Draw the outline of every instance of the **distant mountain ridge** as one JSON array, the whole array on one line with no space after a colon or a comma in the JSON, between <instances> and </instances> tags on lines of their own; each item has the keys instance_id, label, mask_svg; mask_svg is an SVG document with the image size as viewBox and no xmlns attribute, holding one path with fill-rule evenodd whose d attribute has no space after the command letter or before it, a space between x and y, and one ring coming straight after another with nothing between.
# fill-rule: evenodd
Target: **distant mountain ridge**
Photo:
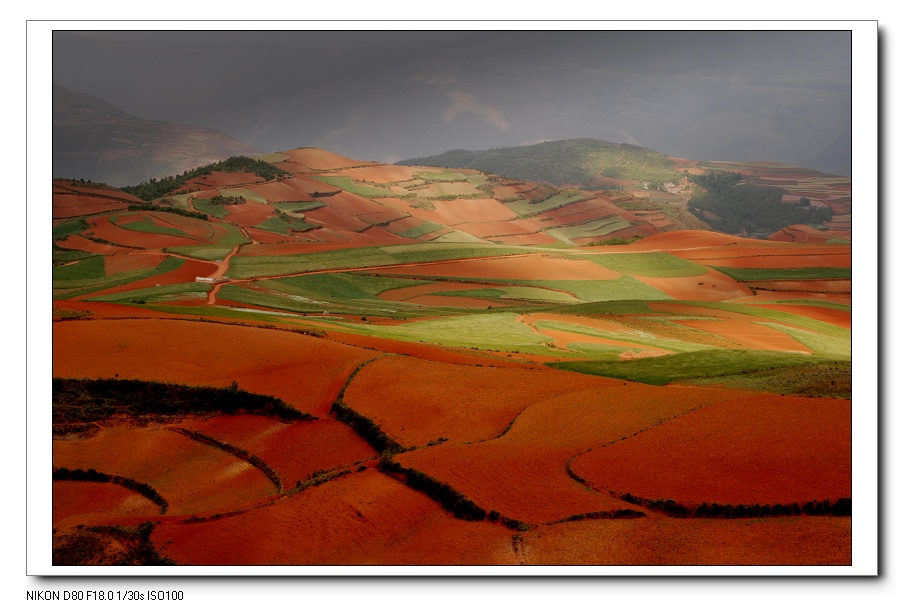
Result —
<instances>
[{"instance_id":1,"label":"distant mountain ridge","mask_svg":"<svg viewBox=\"0 0 904 616\"><path fill-rule=\"evenodd\" d=\"M262 152L218 131L196 126L148 120L136 117L102 100L88 94L74 92L58 84L53 84L53 176L98 181L117 186L136 184L151 178L160 178L178 174L188 169L240 155L253 156Z\"/></svg>"},{"instance_id":2,"label":"distant mountain ridge","mask_svg":"<svg viewBox=\"0 0 904 616\"><path fill-rule=\"evenodd\" d=\"M664 182L677 180L680 174L675 163L664 154L637 145L614 143L598 139L576 138L479 151L453 150L438 155L402 160L396 164L470 168L509 177L556 185L576 185L591 188L603 188L616 186L623 180Z\"/></svg>"}]
</instances>

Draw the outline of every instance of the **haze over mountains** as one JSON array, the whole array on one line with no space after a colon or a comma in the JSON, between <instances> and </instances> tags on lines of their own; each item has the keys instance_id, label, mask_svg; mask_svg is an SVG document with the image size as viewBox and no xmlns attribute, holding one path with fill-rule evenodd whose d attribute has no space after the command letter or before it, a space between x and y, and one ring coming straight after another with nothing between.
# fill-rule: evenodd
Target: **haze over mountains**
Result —
<instances>
[{"instance_id":1,"label":"haze over mountains","mask_svg":"<svg viewBox=\"0 0 904 616\"><path fill-rule=\"evenodd\" d=\"M636 144L671 155L704 160L770 160L846 175L850 174L851 92L850 34L842 32L70 32L54 32L54 81L68 88L92 94L133 115L159 121L212 127L265 152L308 146L319 147L357 159L390 162L458 149L479 150L578 137Z\"/></svg>"},{"instance_id":2,"label":"haze over mountains","mask_svg":"<svg viewBox=\"0 0 904 616\"><path fill-rule=\"evenodd\" d=\"M118 186L136 184L154 177L158 178L178 174L188 169L218 161L232 156L261 154L260 150L244 144L219 131L190 125L148 120L134 116L89 94L73 92L55 83L53 93L53 177L94 179Z\"/></svg>"}]
</instances>

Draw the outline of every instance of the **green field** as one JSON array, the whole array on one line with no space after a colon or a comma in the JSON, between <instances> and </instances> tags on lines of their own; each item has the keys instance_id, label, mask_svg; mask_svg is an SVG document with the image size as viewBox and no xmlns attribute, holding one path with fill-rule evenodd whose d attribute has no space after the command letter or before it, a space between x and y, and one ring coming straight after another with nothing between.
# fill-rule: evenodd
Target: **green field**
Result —
<instances>
[{"instance_id":1,"label":"green field","mask_svg":"<svg viewBox=\"0 0 904 616\"><path fill-rule=\"evenodd\" d=\"M263 204L267 204L268 200L262 196L247 188L238 188L230 189L224 188L219 190L220 194L225 197L242 197L247 201L251 201Z\"/></svg>"},{"instance_id":2,"label":"green field","mask_svg":"<svg viewBox=\"0 0 904 616\"><path fill-rule=\"evenodd\" d=\"M612 216L601 219L594 220L577 225L552 228L545 230L547 234L566 243L573 243L573 240L590 237L601 237L632 226L630 222L618 216Z\"/></svg>"},{"instance_id":3,"label":"green field","mask_svg":"<svg viewBox=\"0 0 904 616\"><path fill-rule=\"evenodd\" d=\"M586 335L601 338L600 344L604 344L606 339L620 341L682 353L710 350L714 348L707 345L685 342L659 336L643 331L630 331L614 332L597 329L587 326L556 321L541 321L533 323L536 327Z\"/></svg>"},{"instance_id":4,"label":"green field","mask_svg":"<svg viewBox=\"0 0 904 616\"><path fill-rule=\"evenodd\" d=\"M136 303L140 304L166 302L194 299L204 299L212 287L209 283L186 283L151 287L129 291L109 294L87 299L86 301L97 301L127 303Z\"/></svg>"},{"instance_id":5,"label":"green field","mask_svg":"<svg viewBox=\"0 0 904 616\"><path fill-rule=\"evenodd\" d=\"M320 201L313 201L309 202L275 202L270 204L281 210L294 213L306 211L326 207L326 204Z\"/></svg>"},{"instance_id":6,"label":"green field","mask_svg":"<svg viewBox=\"0 0 904 616\"><path fill-rule=\"evenodd\" d=\"M506 203L504 204L521 217L526 217L533 216L546 211L591 198L593 195L574 190L567 190L537 203L531 203L526 200L522 200Z\"/></svg>"},{"instance_id":7,"label":"green field","mask_svg":"<svg viewBox=\"0 0 904 616\"><path fill-rule=\"evenodd\" d=\"M275 233L286 235L292 235L291 231L298 231L300 232L315 228L317 225L312 224L300 219L283 214L280 216L274 216L255 226L255 228Z\"/></svg>"},{"instance_id":8,"label":"green field","mask_svg":"<svg viewBox=\"0 0 904 616\"><path fill-rule=\"evenodd\" d=\"M449 170L437 172L428 172L424 171L416 173L416 177L432 182L444 182L467 181L469 177L462 173Z\"/></svg>"},{"instance_id":9,"label":"green field","mask_svg":"<svg viewBox=\"0 0 904 616\"><path fill-rule=\"evenodd\" d=\"M199 246L180 246L167 248L168 252L206 260L217 260L222 259L230 253L235 246L246 244L251 242L234 226L225 222L215 221L210 221L209 224L218 229L221 233L215 242Z\"/></svg>"},{"instance_id":10,"label":"green field","mask_svg":"<svg viewBox=\"0 0 904 616\"><path fill-rule=\"evenodd\" d=\"M92 256L67 266L57 266L53 268L53 299L67 299L93 292L128 284L149 277L173 271L182 265L184 261L178 258L168 258L155 267L107 276L104 272L104 256Z\"/></svg>"},{"instance_id":11,"label":"green field","mask_svg":"<svg viewBox=\"0 0 904 616\"><path fill-rule=\"evenodd\" d=\"M396 195L390 190L377 186L354 182L349 176L311 176L312 179L320 181L357 195L370 198L373 197L391 197Z\"/></svg>"},{"instance_id":12,"label":"green field","mask_svg":"<svg viewBox=\"0 0 904 616\"><path fill-rule=\"evenodd\" d=\"M547 364L553 367L587 374L617 378L655 385L664 385L674 381L697 378L739 374L785 367L810 366L815 362L811 356L778 352L737 350L705 350L699 351L625 361L584 361L558 362Z\"/></svg>"},{"instance_id":13,"label":"green field","mask_svg":"<svg viewBox=\"0 0 904 616\"><path fill-rule=\"evenodd\" d=\"M124 229L141 232L175 236L178 237L192 237L181 229L161 226L155 223L154 219L150 214L141 219L121 224L118 221L119 216L110 216L111 223Z\"/></svg>"},{"instance_id":14,"label":"green field","mask_svg":"<svg viewBox=\"0 0 904 616\"><path fill-rule=\"evenodd\" d=\"M649 253L633 253L581 255L580 257L594 262L602 266L625 274L648 277L681 277L703 275L709 272L705 267L664 252L651 252Z\"/></svg>"},{"instance_id":15,"label":"green field","mask_svg":"<svg viewBox=\"0 0 904 616\"><path fill-rule=\"evenodd\" d=\"M79 233L88 228L87 222L83 219L70 219L53 226L53 239L54 241L66 238L71 235Z\"/></svg>"},{"instance_id":16,"label":"green field","mask_svg":"<svg viewBox=\"0 0 904 616\"><path fill-rule=\"evenodd\" d=\"M249 278L336 269L361 268L456 259L529 253L531 249L517 247L480 244L459 244L450 242L352 248L290 256L235 256L230 263L229 275L234 278Z\"/></svg>"},{"instance_id":17,"label":"green field","mask_svg":"<svg viewBox=\"0 0 904 616\"><path fill-rule=\"evenodd\" d=\"M743 268L713 267L738 281L792 280L829 279L852 279L852 268L811 267L807 268Z\"/></svg>"},{"instance_id":18,"label":"green field","mask_svg":"<svg viewBox=\"0 0 904 616\"><path fill-rule=\"evenodd\" d=\"M411 229L397 232L397 235L408 238L414 239L443 228L443 225L428 221L426 221L419 225Z\"/></svg>"},{"instance_id":19,"label":"green field","mask_svg":"<svg viewBox=\"0 0 904 616\"><path fill-rule=\"evenodd\" d=\"M229 212L221 205L211 205L211 199L193 198L192 203L196 210L203 212L213 217L223 219Z\"/></svg>"}]
</instances>

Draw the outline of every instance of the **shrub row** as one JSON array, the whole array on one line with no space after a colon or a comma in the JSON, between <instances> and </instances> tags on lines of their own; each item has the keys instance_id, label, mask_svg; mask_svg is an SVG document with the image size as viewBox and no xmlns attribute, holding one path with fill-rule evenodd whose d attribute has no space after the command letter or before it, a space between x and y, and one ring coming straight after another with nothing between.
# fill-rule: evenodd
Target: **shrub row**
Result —
<instances>
[{"instance_id":1,"label":"shrub row","mask_svg":"<svg viewBox=\"0 0 904 616\"><path fill-rule=\"evenodd\" d=\"M54 378L52 387L53 413L53 423L64 423L92 421L108 418L118 413L136 417L143 416L207 415L248 413L274 416L284 420L315 420L314 416L301 412L278 398L249 392L240 389L235 381L227 388L198 387L129 379L72 379Z\"/></svg>"},{"instance_id":2,"label":"shrub row","mask_svg":"<svg viewBox=\"0 0 904 616\"><path fill-rule=\"evenodd\" d=\"M209 220L208 215L204 213L195 211L187 210L175 207L167 206L162 206L150 204L132 204L128 206L128 210L133 211L156 211L169 213L191 218L199 219L205 221Z\"/></svg>"},{"instance_id":3,"label":"shrub row","mask_svg":"<svg viewBox=\"0 0 904 616\"><path fill-rule=\"evenodd\" d=\"M803 505L797 503L764 505L759 504L749 505L740 504L736 505L711 503L704 503L694 506L689 506L678 503L671 499L645 499L628 493L621 496L622 500L658 511L671 517L688 518L722 518L726 519L793 516L827 516L846 517L851 515L852 501L848 497L832 501L811 501Z\"/></svg>"},{"instance_id":4,"label":"shrub row","mask_svg":"<svg viewBox=\"0 0 904 616\"><path fill-rule=\"evenodd\" d=\"M380 459L378 467L381 471L398 473L404 476L407 484L414 489L423 493L440 504L458 518L468 520L481 521L487 519L488 513L481 507L450 486L435 479L415 469L408 468L403 466L389 457L384 455ZM499 519L498 513L494 518Z\"/></svg>"},{"instance_id":5,"label":"shrub row","mask_svg":"<svg viewBox=\"0 0 904 616\"><path fill-rule=\"evenodd\" d=\"M175 432L185 435L194 440L210 446L215 447L247 462L262 471L277 488L279 493L283 493L283 485L280 478L274 469L256 455L235 446L229 443L221 441L197 431L176 427L170 429Z\"/></svg>"},{"instance_id":6,"label":"shrub row","mask_svg":"<svg viewBox=\"0 0 904 616\"><path fill-rule=\"evenodd\" d=\"M129 478L100 472L93 469L69 469L64 467L53 469L53 481L85 481L116 484L140 494L161 507L162 512L166 511L168 504L166 500L149 485Z\"/></svg>"},{"instance_id":7,"label":"shrub row","mask_svg":"<svg viewBox=\"0 0 904 616\"><path fill-rule=\"evenodd\" d=\"M340 421L351 427L354 431L379 452L400 453L406 449L388 435L372 420L337 400L333 404L330 412Z\"/></svg>"}]
</instances>

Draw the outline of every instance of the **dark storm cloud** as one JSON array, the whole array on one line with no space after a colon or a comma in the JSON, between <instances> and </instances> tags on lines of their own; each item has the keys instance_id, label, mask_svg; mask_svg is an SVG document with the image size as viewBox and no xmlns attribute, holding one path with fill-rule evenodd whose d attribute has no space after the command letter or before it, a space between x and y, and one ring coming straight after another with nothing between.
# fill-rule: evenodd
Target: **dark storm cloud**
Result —
<instances>
[{"instance_id":1,"label":"dark storm cloud","mask_svg":"<svg viewBox=\"0 0 904 616\"><path fill-rule=\"evenodd\" d=\"M844 173L850 170L850 34L833 32L202 32L55 32L53 80L73 90L90 93L136 116L215 128L266 151L313 145L358 158L384 160L439 153L452 148L479 149L570 137L592 137L644 145L673 155L710 159L770 159Z\"/></svg>"}]
</instances>

